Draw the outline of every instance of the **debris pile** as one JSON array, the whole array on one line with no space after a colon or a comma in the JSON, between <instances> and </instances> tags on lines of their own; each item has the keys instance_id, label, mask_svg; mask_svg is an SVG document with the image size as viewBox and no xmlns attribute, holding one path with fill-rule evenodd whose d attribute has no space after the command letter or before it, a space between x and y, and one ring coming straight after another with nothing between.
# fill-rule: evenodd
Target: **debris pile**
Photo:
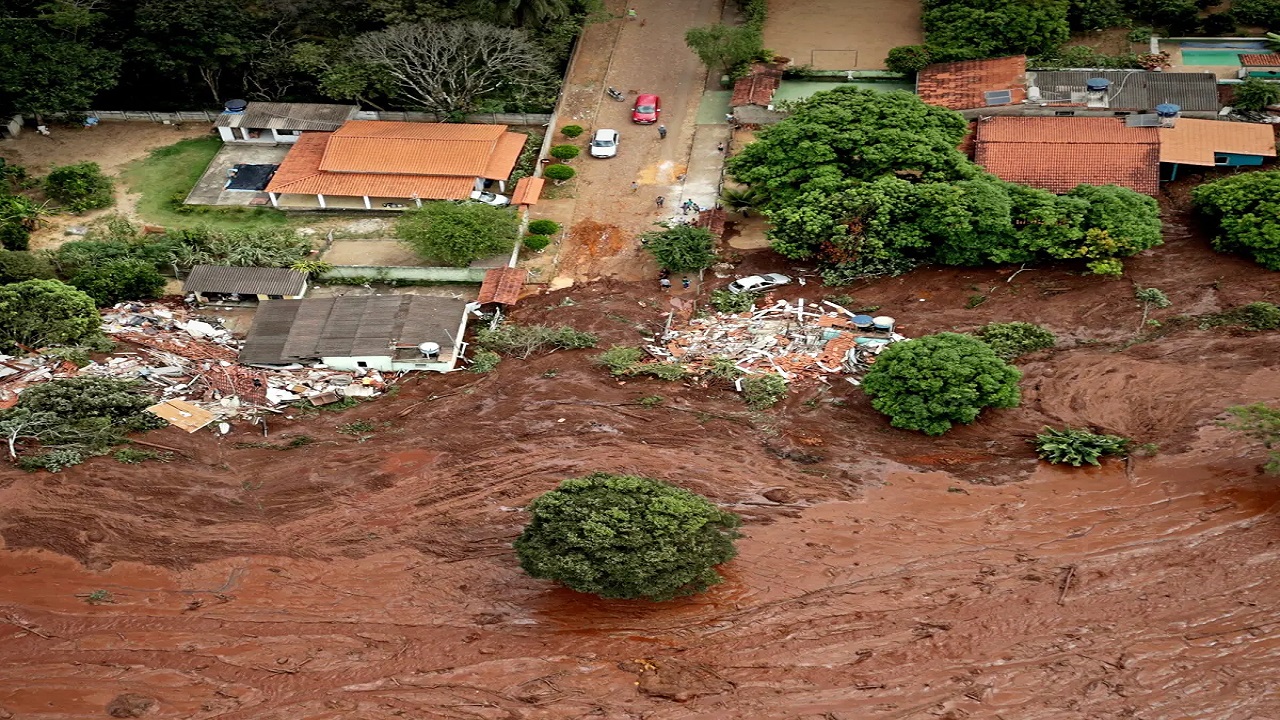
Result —
<instances>
[{"instance_id":1,"label":"debris pile","mask_svg":"<svg viewBox=\"0 0 1280 720\"><path fill-rule=\"evenodd\" d=\"M766 308L739 314L720 313L691 319L687 325L669 328L662 336L663 343L645 347L648 353L661 361L682 363L694 373L709 370L718 359L732 360L737 368L748 374L774 373L791 382L814 380L824 382L832 375L849 375L848 380L856 385L859 377L875 362L876 357L888 344L908 339L896 332L893 318L861 315L830 302L807 303L802 297L794 304L783 299Z\"/></svg>"}]
</instances>

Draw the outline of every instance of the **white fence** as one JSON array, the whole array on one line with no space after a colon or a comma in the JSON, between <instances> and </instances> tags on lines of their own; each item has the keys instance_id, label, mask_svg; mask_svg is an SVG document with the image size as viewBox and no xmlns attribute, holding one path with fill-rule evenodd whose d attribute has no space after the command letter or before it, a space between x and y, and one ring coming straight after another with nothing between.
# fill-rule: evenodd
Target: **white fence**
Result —
<instances>
[{"instance_id":1,"label":"white fence","mask_svg":"<svg viewBox=\"0 0 1280 720\"><path fill-rule=\"evenodd\" d=\"M142 121L173 124L184 122L214 122L222 112L211 110L181 111L172 112L138 111L93 110L67 114L61 117L96 117L103 121ZM487 124L521 125L528 126L549 124L552 116L548 114L526 113L483 113L465 116L464 121L468 123ZM418 122L446 122L447 117L435 113L400 111L360 111L358 119Z\"/></svg>"}]
</instances>

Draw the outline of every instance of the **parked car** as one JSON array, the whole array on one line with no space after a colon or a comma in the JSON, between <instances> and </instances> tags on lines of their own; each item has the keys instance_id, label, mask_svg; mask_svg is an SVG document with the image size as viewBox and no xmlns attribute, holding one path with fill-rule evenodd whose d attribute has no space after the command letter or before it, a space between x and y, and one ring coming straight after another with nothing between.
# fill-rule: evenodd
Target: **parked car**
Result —
<instances>
[{"instance_id":1,"label":"parked car","mask_svg":"<svg viewBox=\"0 0 1280 720\"><path fill-rule=\"evenodd\" d=\"M609 158L617 155L617 149L619 141L619 134L616 130L610 129L600 129L596 131L590 144L590 156L598 158Z\"/></svg>"},{"instance_id":2,"label":"parked car","mask_svg":"<svg viewBox=\"0 0 1280 720\"><path fill-rule=\"evenodd\" d=\"M731 294L738 294L750 292L757 292L789 284L792 280L787 276L775 273L749 276L733 281L726 287Z\"/></svg>"},{"instance_id":3,"label":"parked car","mask_svg":"<svg viewBox=\"0 0 1280 720\"><path fill-rule=\"evenodd\" d=\"M498 207L508 206L511 200L506 196L486 191L477 190L472 192L470 195L471 200Z\"/></svg>"},{"instance_id":4,"label":"parked car","mask_svg":"<svg viewBox=\"0 0 1280 720\"><path fill-rule=\"evenodd\" d=\"M657 122L661 111L660 104L660 97L654 94L640 94L637 97L633 110L632 121L638 124L652 124Z\"/></svg>"}]
</instances>

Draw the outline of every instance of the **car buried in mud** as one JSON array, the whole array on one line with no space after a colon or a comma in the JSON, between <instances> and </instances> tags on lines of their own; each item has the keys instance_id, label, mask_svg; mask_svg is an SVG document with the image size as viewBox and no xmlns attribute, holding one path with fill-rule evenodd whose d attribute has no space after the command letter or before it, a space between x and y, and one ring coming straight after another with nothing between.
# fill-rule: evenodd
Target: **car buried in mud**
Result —
<instances>
[{"instance_id":1,"label":"car buried in mud","mask_svg":"<svg viewBox=\"0 0 1280 720\"><path fill-rule=\"evenodd\" d=\"M758 292L789 284L792 280L787 276L775 273L767 273L767 274L747 276L729 283L726 289L732 294L739 294L751 292Z\"/></svg>"}]
</instances>

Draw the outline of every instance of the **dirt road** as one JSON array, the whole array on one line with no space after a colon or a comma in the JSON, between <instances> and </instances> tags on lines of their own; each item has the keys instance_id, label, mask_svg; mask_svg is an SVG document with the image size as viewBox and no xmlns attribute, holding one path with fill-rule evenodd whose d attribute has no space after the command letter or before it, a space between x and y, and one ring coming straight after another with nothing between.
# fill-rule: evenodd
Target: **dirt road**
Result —
<instances>
[{"instance_id":1,"label":"dirt road","mask_svg":"<svg viewBox=\"0 0 1280 720\"><path fill-rule=\"evenodd\" d=\"M625 4L615 1L606 4L620 18L589 27L566 85L561 124L576 122L587 129L586 137L599 128L617 129L621 136L618 156L607 160L584 157L574 163L579 172L574 211L559 259L557 284L608 276L626 280L649 276L652 262L636 253L635 235L653 229L652 223L669 214L656 207L656 197L676 198L680 178L686 171L698 103L704 88L706 73L695 55L684 44L686 29L719 21L720 0L638 0ZM640 93L657 93L662 99L661 123L669 130L665 140L660 139L656 126L635 125L630 118L635 96ZM611 86L625 93L625 102L613 101L603 91ZM638 18L629 21L625 16L625 7L635 7Z\"/></svg>"},{"instance_id":2,"label":"dirt road","mask_svg":"<svg viewBox=\"0 0 1280 720\"><path fill-rule=\"evenodd\" d=\"M1207 313L1259 299L1279 300L1273 273L1213 252L1176 211L1164 246L1132 261L1126 280L1085 277L1061 269L993 270L935 269L840 290L895 315L909 336L1013 319L1042 322L1061 337L1060 348L1022 361L1024 403L936 439L891 429L851 385L799 388L774 412L752 418L730 390L607 377L583 350L503 362L492 375L419 376L394 395L343 413L274 421L271 441L306 433L314 442L299 450L264 449L257 428L239 427L226 439L165 429L147 439L187 449L188 457L131 467L103 458L56 475L0 470L0 718L51 720L115 717L323 720L342 718L773 718L827 720L1206 718L1238 720L1280 716L1280 626L1276 620L1280 487L1261 473L1262 449L1214 424L1225 407L1280 398L1276 335L1167 322L1178 313ZM522 575L509 546L527 518L518 508L563 478L594 470L634 472L670 479L725 504L746 518L740 556L725 568L727 581L704 596L660 605L589 599ZM607 281L533 299L515 311L523 322L567 323L602 334L602 345L636 342L636 328L661 322L659 298L648 285ZM1026 441L1043 425L1067 423L1123 434L1159 450L1097 469L1057 469L1037 464ZM1165 289L1174 306L1157 313L1169 334L1130 345L1140 318L1132 283ZM377 429L357 438L336 429L361 418ZM814 299L829 291L812 285L790 291ZM634 405L653 394L665 398L659 408Z\"/></svg>"}]
</instances>

